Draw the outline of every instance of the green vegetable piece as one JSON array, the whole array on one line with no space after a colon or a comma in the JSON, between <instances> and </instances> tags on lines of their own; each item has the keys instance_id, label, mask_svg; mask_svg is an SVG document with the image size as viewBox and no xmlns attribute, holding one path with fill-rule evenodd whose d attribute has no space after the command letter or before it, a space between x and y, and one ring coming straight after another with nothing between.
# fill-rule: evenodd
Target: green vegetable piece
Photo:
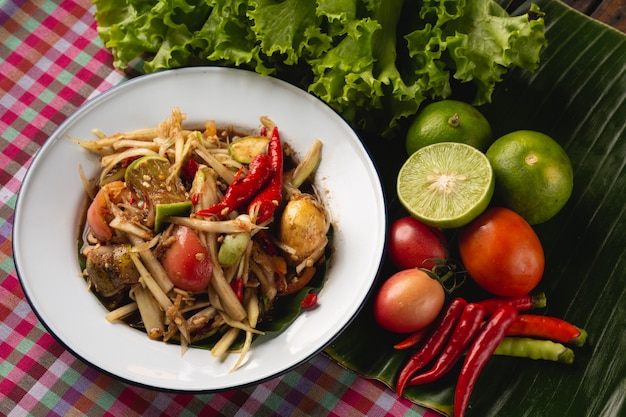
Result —
<instances>
[{"instance_id":1,"label":"green vegetable piece","mask_svg":"<svg viewBox=\"0 0 626 417\"><path fill-rule=\"evenodd\" d=\"M230 234L225 236L224 240L221 245L218 254L218 260L221 265L228 267L233 265L239 259L246 249L247 245L251 238L250 234L246 232Z\"/></svg>"},{"instance_id":2,"label":"green vegetable piece","mask_svg":"<svg viewBox=\"0 0 626 417\"><path fill-rule=\"evenodd\" d=\"M269 138L264 136L246 136L233 141L229 146L229 153L236 161L244 164L248 164L259 154L267 152L268 142L269 144Z\"/></svg>"},{"instance_id":3,"label":"green vegetable piece","mask_svg":"<svg viewBox=\"0 0 626 417\"><path fill-rule=\"evenodd\" d=\"M146 224L153 227L156 232L160 232L166 223L168 217L188 215L191 210L192 204L179 177L175 176L170 179L170 169L171 165L168 159L157 155L148 155L136 160L127 167L125 175L125 182L138 196L146 201L148 212L146 219Z\"/></svg>"},{"instance_id":4,"label":"green vegetable piece","mask_svg":"<svg viewBox=\"0 0 626 417\"><path fill-rule=\"evenodd\" d=\"M169 203L160 203L156 205L156 212L154 228L155 231L158 232L162 231L167 223L167 218L174 216L188 216L191 211L192 205L191 201L181 201L183 202Z\"/></svg>"},{"instance_id":5,"label":"green vegetable piece","mask_svg":"<svg viewBox=\"0 0 626 417\"><path fill-rule=\"evenodd\" d=\"M311 177L319 165L321 160L322 142L317 139L313 141L304 158L297 166L294 170L291 180L291 184L294 188L298 188L310 177Z\"/></svg>"}]
</instances>

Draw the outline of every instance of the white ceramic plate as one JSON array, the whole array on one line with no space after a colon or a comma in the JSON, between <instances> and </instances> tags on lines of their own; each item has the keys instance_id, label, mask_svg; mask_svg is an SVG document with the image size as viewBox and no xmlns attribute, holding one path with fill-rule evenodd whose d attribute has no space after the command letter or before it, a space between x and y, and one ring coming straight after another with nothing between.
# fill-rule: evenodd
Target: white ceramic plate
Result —
<instances>
[{"instance_id":1,"label":"white ceramic plate","mask_svg":"<svg viewBox=\"0 0 626 417\"><path fill-rule=\"evenodd\" d=\"M58 128L39 152L28 171L18 197L13 239L14 259L23 289L35 312L49 331L76 356L107 373L132 383L158 389L191 392L217 391L257 383L284 373L321 351L344 329L359 311L373 284L383 255L386 223L384 201L380 181L370 158L354 131L325 104L303 91L279 80L246 71L213 67L166 71L136 78L110 90L83 105ZM242 368L229 373L238 355L230 355L224 362L213 358L207 350L191 349L181 356L180 347L150 340L143 334L124 325L108 323L104 317L106 310L86 288L78 267L76 245L79 219L85 200L78 172L79 163L90 177L97 171L96 159L67 138L90 139L92 128L98 128L108 134L157 125L177 106L186 114L189 124L214 118L220 124L258 128L260 115L268 115L281 128L281 137L300 153L305 153L314 137L324 141L323 158L315 180L328 192L325 197L335 225L334 258L325 286L319 295L319 307L305 312L280 335L257 338Z\"/></svg>"}]
</instances>

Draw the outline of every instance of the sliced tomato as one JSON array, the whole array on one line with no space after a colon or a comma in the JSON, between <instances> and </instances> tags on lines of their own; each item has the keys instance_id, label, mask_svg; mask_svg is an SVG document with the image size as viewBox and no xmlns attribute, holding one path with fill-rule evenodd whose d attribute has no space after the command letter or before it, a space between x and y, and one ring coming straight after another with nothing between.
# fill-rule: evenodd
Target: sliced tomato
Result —
<instances>
[{"instance_id":1,"label":"sliced tomato","mask_svg":"<svg viewBox=\"0 0 626 417\"><path fill-rule=\"evenodd\" d=\"M208 252L196 233L191 229L185 226L176 226L174 233L175 240L167 249L163 255L161 261L168 275L175 286L188 291L200 291L206 288L211 281L213 265L212 261Z\"/></svg>"}]
</instances>

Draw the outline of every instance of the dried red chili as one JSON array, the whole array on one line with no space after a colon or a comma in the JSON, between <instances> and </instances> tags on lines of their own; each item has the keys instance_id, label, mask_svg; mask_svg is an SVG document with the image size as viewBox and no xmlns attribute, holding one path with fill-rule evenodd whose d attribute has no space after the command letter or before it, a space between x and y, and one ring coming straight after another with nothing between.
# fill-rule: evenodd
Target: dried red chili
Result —
<instances>
[{"instance_id":1,"label":"dried red chili","mask_svg":"<svg viewBox=\"0 0 626 417\"><path fill-rule=\"evenodd\" d=\"M249 166L248 172L245 176L241 177L241 169L238 173L235 179L230 185L221 201L208 208L198 211L196 215L207 217L214 215L223 216L234 210L237 210L254 198L258 191L272 178L273 172L272 159L266 154L258 154L251 162Z\"/></svg>"},{"instance_id":2,"label":"dried red chili","mask_svg":"<svg viewBox=\"0 0 626 417\"><path fill-rule=\"evenodd\" d=\"M282 197L283 163L283 152L280 138L277 127L273 127L271 134L270 141L268 145L268 154L271 160L271 164L273 169L268 185L259 193L254 198L250 203L247 210L250 214L255 211L257 212L257 223L262 223L272 217L276 208L280 204Z\"/></svg>"},{"instance_id":3,"label":"dried red chili","mask_svg":"<svg viewBox=\"0 0 626 417\"><path fill-rule=\"evenodd\" d=\"M196 174L199 167L198 163L194 159L190 158L183 165L181 169L181 176L184 181L190 183L192 182Z\"/></svg>"}]
</instances>

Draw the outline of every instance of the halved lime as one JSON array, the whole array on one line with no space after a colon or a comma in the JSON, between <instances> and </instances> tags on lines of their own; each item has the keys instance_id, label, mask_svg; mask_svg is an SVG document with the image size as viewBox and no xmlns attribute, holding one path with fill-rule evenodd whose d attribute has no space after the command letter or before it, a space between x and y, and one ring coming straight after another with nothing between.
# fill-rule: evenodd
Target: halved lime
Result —
<instances>
[{"instance_id":1,"label":"halved lime","mask_svg":"<svg viewBox=\"0 0 626 417\"><path fill-rule=\"evenodd\" d=\"M169 181L170 163L167 158L156 155L148 155L134 161L127 167L125 175L125 182L139 195L148 200L147 208L152 213L147 216L147 226L153 226L155 231L159 232L164 228L167 218L171 216L187 216L191 210L192 202L187 198L185 190L180 178L176 177Z\"/></svg>"},{"instance_id":2,"label":"halved lime","mask_svg":"<svg viewBox=\"0 0 626 417\"><path fill-rule=\"evenodd\" d=\"M485 154L474 147L466 144L453 142L442 142L423 147L411 155L401 168L397 178L397 193L400 201L409 213L426 224L440 228L454 228L463 226L475 218L486 209L493 195L495 182L493 170Z\"/></svg>"}]
</instances>

